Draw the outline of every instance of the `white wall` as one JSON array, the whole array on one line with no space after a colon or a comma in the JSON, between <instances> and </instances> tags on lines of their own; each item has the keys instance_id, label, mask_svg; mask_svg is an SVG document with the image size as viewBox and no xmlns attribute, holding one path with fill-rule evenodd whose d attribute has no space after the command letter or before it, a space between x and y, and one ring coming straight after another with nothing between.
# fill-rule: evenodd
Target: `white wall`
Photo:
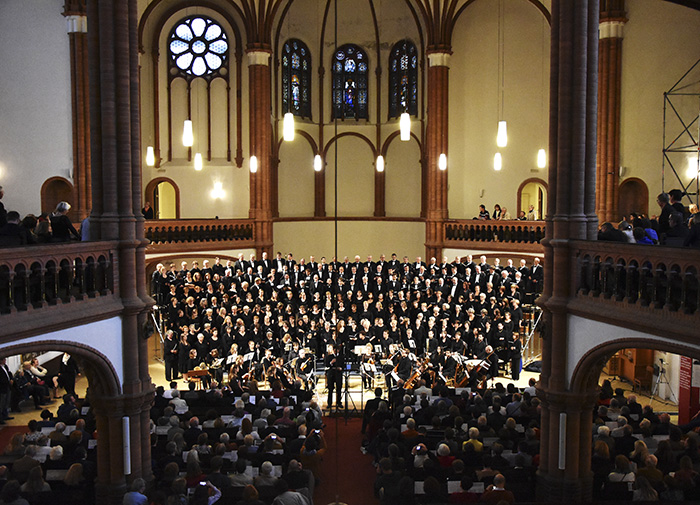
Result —
<instances>
[{"instance_id":1,"label":"white wall","mask_svg":"<svg viewBox=\"0 0 700 505\"><path fill-rule=\"evenodd\" d=\"M119 385L123 384L124 374L123 368L124 364L122 350L122 327L121 316L86 324L76 328L69 328L19 340L12 341L12 346L22 346L30 343L46 341L62 341L81 344L89 347L104 355L114 368L119 380ZM52 349L47 346L47 350Z\"/></svg>"},{"instance_id":2,"label":"white wall","mask_svg":"<svg viewBox=\"0 0 700 505\"><path fill-rule=\"evenodd\" d=\"M338 225L338 257L340 262L344 256L352 257L358 253L363 259L370 254L377 260L382 253L388 257L395 251L399 257L406 255L412 258L424 255L425 228L423 222L340 221ZM317 261L324 255L329 262L334 255L334 221L323 221L318 223L300 222L278 222L273 225L275 240L275 251L292 252L297 260L314 255Z\"/></svg>"},{"instance_id":3,"label":"white wall","mask_svg":"<svg viewBox=\"0 0 700 505\"><path fill-rule=\"evenodd\" d=\"M669 3L652 0L635 0L626 3L628 22L624 28L622 63L621 118L621 166L625 167L624 178L637 177L645 181L649 189L649 213L653 215L659 212L655 197L661 190L662 149L663 141L663 93L669 90L700 57L700 47L697 42L700 28L700 12ZM692 101L684 102L682 113L698 116L698 100L696 96ZM667 173L665 186L666 190L680 187L671 174ZM687 90L696 93L700 92L700 87L696 85ZM689 80L697 82L700 75L697 71ZM669 126L676 132L678 123L669 121ZM697 138L697 124L692 134ZM685 164L682 173L685 178Z\"/></svg>"},{"instance_id":4,"label":"white wall","mask_svg":"<svg viewBox=\"0 0 700 505\"><path fill-rule=\"evenodd\" d=\"M505 34L504 49L504 68L505 72L503 118L508 124L508 146L499 149L495 144L500 105L498 73L498 10L496 1L477 0L466 9L459 19L453 35L453 53L449 61L449 94L448 197L450 218L472 218L478 214L478 206L483 203L490 212L496 202L508 208L512 215L516 215L517 189L522 181L533 176L547 180L547 170L536 169L536 156L539 148L548 148L549 26L542 14L531 3L521 0L505 0L502 28ZM493 157L498 150L502 153L503 167L501 172L493 171Z\"/></svg>"},{"instance_id":5,"label":"white wall","mask_svg":"<svg viewBox=\"0 0 700 505\"><path fill-rule=\"evenodd\" d=\"M40 212L40 190L43 182L51 176L61 176L71 180L72 168L72 139L69 42L63 10L64 0L1 0L0 5L0 60L2 67L0 74L0 183L5 189L4 206L9 210L17 210L21 215Z\"/></svg>"}]
</instances>

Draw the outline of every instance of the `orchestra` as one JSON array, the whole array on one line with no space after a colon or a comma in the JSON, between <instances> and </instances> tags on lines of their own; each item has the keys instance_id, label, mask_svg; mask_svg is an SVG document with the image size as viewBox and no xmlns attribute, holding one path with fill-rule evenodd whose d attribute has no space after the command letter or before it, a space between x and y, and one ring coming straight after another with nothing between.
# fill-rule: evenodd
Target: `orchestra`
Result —
<instances>
[{"instance_id":1,"label":"orchestra","mask_svg":"<svg viewBox=\"0 0 700 505\"><path fill-rule=\"evenodd\" d=\"M504 290L478 280L471 257L450 264L445 260L442 268L425 268L419 261L376 264L369 262L321 262L315 272L292 265L293 281L285 264L282 272L253 268L260 275L251 282L230 266L204 271L184 269L160 283L167 286L161 311L167 338L166 353L169 375L187 375L194 370L208 370L207 377L199 377L203 385L224 383L238 391L245 391L249 382L273 384L277 380L286 388L296 383L307 390L315 387L316 368L324 364L329 395L334 391L339 406L346 362L359 369L364 389L372 389L381 378L390 389L401 386L409 390L423 381L430 387L441 385L478 388L510 366L513 378L519 374L521 345L518 334L523 316L519 301L531 295ZM509 270L503 270L498 278L509 280Z\"/></svg>"}]
</instances>

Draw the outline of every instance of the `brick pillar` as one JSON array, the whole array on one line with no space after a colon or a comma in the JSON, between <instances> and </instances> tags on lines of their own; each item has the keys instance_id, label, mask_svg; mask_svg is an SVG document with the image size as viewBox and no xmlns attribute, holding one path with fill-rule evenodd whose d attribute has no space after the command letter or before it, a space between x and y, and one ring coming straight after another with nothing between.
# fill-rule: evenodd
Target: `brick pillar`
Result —
<instances>
[{"instance_id":1,"label":"brick pillar","mask_svg":"<svg viewBox=\"0 0 700 505\"><path fill-rule=\"evenodd\" d=\"M601 222L615 222L621 219L618 210L619 199L618 195L620 158L620 110L623 27L626 21L624 7L624 0L604 0L601 5L599 29L599 44L598 137L596 199L596 212Z\"/></svg>"},{"instance_id":2,"label":"brick pillar","mask_svg":"<svg viewBox=\"0 0 700 505\"><path fill-rule=\"evenodd\" d=\"M449 63L450 50L428 50L427 106L426 145L426 187L427 197L425 213L426 221L426 257L442 258L442 251L444 244L444 222L448 217L447 194L447 174L450 170L441 171L438 167L438 161L440 154L447 154L448 128L448 107Z\"/></svg>"},{"instance_id":3,"label":"brick pillar","mask_svg":"<svg viewBox=\"0 0 700 505\"><path fill-rule=\"evenodd\" d=\"M256 47L247 51L248 58L250 125L249 135L250 147L249 156L255 155L258 160L258 168L257 173L250 173L250 205L249 218L254 219L256 251L258 258L264 252L272 255L273 236L272 225L272 183L271 102L271 90L270 49L261 49Z\"/></svg>"},{"instance_id":4,"label":"brick pillar","mask_svg":"<svg viewBox=\"0 0 700 505\"><path fill-rule=\"evenodd\" d=\"M121 345L123 356L121 395L106 398L97 392L95 396L99 430L100 460L98 466L98 492L109 503L120 503L126 481L140 477L152 479L150 463L150 440L142 426L143 412L149 408L153 390L148 370L147 342L142 336L142 328L153 301L147 296L145 276L145 245L141 196L141 169L138 53L138 0L87 0L90 113L90 139L92 186L91 237L96 240L117 241L119 273L117 294L124 308L120 315L122 328ZM123 416L128 417L131 447L131 472L125 480L123 469Z\"/></svg>"},{"instance_id":5,"label":"brick pillar","mask_svg":"<svg viewBox=\"0 0 700 505\"><path fill-rule=\"evenodd\" d=\"M89 109L88 64L87 31L87 10L85 0L66 0L63 14L66 18L70 47L71 92L73 145L73 164L74 202L72 202L77 218L81 220L88 216L92 207L90 160Z\"/></svg>"},{"instance_id":6,"label":"brick pillar","mask_svg":"<svg viewBox=\"0 0 700 505\"><path fill-rule=\"evenodd\" d=\"M567 301L572 294L571 275L573 267L568 242L573 239L595 239L598 221L595 212L598 24L599 18L598 2L586 0L553 0L552 5L550 96L550 149L549 192L545 246L545 290L538 302L544 310L545 322L540 387L548 405L542 416L541 464L538 470L539 499L550 501L581 501L590 496L590 454L586 449L585 439L590 445L590 429L584 419L591 414L585 405L577 405L580 396L571 394L569 381L571 372L567 368L567 357L569 345ZM566 424L567 455L559 461L560 423ZM560 413L567 413L566 419L560 419Z\"/></svg>"}]
</instances>

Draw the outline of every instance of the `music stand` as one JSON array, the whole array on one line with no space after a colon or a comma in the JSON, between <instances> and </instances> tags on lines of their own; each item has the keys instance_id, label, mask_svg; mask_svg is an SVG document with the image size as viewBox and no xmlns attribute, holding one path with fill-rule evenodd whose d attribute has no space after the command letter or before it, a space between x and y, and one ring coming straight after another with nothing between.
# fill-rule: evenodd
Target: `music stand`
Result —
<instances>
[{"instance_id":1,"label":"music stand","mask_svg":"<svg viewBox=\"0 0 700 505\"><path fill-rule=\"evenodd\" d=\"M344 399L344 414L346 425L351 414L351 413L356 416L361 414L360 413L349 390L350 376L352 372L352 367L350 363L346 363L345 367L342 371L343 375L343 391L342 395ZM361 388L361 406L363 403L364 388ZM352 409L349 408L349 403L352 402Z\"/></svg>"}]
</instances>

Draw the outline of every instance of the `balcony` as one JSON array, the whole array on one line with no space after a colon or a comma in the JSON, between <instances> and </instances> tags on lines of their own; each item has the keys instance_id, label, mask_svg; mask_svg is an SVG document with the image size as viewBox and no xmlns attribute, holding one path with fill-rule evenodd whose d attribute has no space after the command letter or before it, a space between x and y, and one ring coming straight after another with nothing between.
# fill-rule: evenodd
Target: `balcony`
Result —
<instances>
[{"instance_id":1,"label":"balcony","mask_svg":"<svg viewBox=\"0 0 700 505\"><path fill-rule=\"evenodd\" d=\"M231 249L251 248L255 246L253 221L246 219L175 219L173 220L150 220L145 222L145 237L151 242L146 250L147 254L175 253L193 249L200 250Z\"/></svg>"},{"instance_id":2,"label":"balcony","mask_svg":"<svg viewBox=\"0 0 700 505\"><path fill-rule=\"evenodd\" d=\"M525 252L542 254L545 250L539 242L544 238L546 227L545 221L522 221L518 220L502 221L460 220L451 220L445 223L445 246L450 248L465 249L485 249L508 252Z\"/></svg>"},{"instance_id":3,"label":"balcony","mask_svg":"<svg viewBox=\"0 0 700 505\"><path fill-rule=\"evenodd\" d=\"M590 241L571 241L570 246L572 273L571 299L568 305L571 312L587 317L667 337L685 340L696 337L700 316L700 291L698 273L700 266L700 250L695 249Z\"/></svg>"},{"instance_id":4,"label":"balcony","mask_svg":"<svg viewBox=\"0 0 700 505\"><path fill-rule=\"evenodd\" d=\"M109 317L118 313L123 308L118 298L118 251L116 242L87 242L50 244L0 249L0 338L9 336L13 338L51 331Z\"/></svg>"}]
</instances>

